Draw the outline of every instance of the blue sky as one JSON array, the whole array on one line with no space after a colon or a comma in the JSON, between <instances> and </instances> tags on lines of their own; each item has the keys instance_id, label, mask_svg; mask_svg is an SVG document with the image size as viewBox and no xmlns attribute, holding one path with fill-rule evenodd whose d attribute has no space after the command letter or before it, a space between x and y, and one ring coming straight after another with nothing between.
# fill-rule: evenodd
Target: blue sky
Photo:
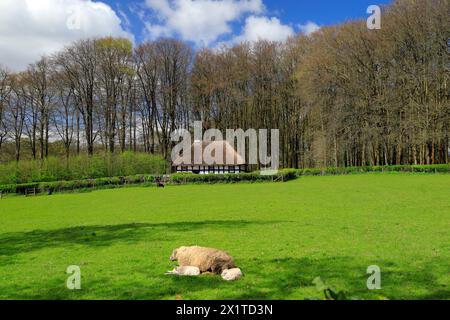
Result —
<instances>
[{"instance_id":1,"label":"blue sky","mask_svg":"<svg viewBox=\"0 0 450 320\"><path fill-rule=\"evenodd\" d=\"M329 25L344 22L350 19L366 18L368 16L366 12L367 8L371 5L381 5L391 3L393 0L285 0L281 1L273 0L261 0L266 11L256 14L256 16L278 19L282 25L290 26L296 32L300 31L297 25L312 22L320 26ZM138 43L149 36L143 31L145 28L144 23L148 22L152 24L158 22L157 13L152 15L152 10L148 3L145 5L146 0L124 0L120 1L112 0L102 0L107 3L117 12L124 12L130 23L129 29L134 35ZM235 20L230 22L232 33L223 34L218 37L217 41L227 41L240 34L248 16L255 15L254 12L247 12ZM138 17L138 11L147 13L144 19ZM175 32L169 36L184 38ZM168 0L166 1L173 4L175 0Z\"/></svg>"},{"instance_id":2,"label":"blue sky","mask_svg":"<svg viewBox=\"0 0 450 320\"><path fill-rule=\"evenodd\" d=\"M275 41L281 41L299 32L309 34L324 26L344 22L350 19L368 18L367 9L370 5L390 4L391 0L287 0L283 1L267 0L86 0L0 0L0 64L16 71L23 70L44 55L51 55L77 40L109 36L124 37L130 38L136 44L146 40L154 40L161 37L171 37L180 39L192 44L194 48L208 47L215 48L224 44L231 45L244 41L256 41L260 39Z\"/></svg>"}]
</instances>

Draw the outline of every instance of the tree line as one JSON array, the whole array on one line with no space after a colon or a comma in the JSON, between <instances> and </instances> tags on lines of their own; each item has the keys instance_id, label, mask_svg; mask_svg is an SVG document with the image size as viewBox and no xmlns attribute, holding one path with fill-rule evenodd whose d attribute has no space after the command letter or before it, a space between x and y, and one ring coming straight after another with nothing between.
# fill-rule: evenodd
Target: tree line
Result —
<instances>
[{"instance_id":1,"label":"tree line","mask_svg":"<svg viewBox=\"0 0 450 320\"><path fill-rule=\"evenodd\" d=\"M450 62L450 2L446 0L398 0L383 9L381 30L368 30L365 21L356 20L322 29L310 35L298 35L283 42L258 41L213 49L194 50L189 44L171 38L143 43L134 48L128 39L108 38L80 40L49 57L44 57L21 73L11 73L0 67L0 152L2 160L45 159L52 151L51 147L57 143L66 157L82 153L92 155L98 152L113 153L137 151L159 154L169 160L173 143L170 139L171 131L182 128L192 128L193 121L202 121L205 129L280 129L281 166L294 168L410 164L449 163L450 122L449 88Z\"/></svg>"}]
</instances>

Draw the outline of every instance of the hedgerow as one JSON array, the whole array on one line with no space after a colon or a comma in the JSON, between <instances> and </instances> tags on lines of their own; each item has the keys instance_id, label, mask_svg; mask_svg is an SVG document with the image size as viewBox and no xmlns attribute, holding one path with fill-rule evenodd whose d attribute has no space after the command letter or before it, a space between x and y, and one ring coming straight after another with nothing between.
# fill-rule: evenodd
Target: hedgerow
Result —
<instances>
[{"instance_id":1,"label":"hedgerow","mask_svg":"<svg viewBox=\"0 0 450 320\"><path fill-rule=\"evenodd\" d=\"M170 181L175 184L198 183L204 183L208 184L217 183L236 183L243 182L286 181L292 180L297 178L297 171L294 169L284 169L273 175L265 175L258 171L250 173L230 174L218 175L220 174L199 175L188 173L179 173L171 175Z\"/></svg>"},{"instance_id":2,"label":"hedgerow","mask_svg":"<svg viewBox=\"0 0 450 320\"><path fill-rule=\"evenodd\" d=\"M338 168L334 167L326 168L299 169L295 172L297 176L307 176L330 175L355 174L359 173L380 172L405 172L428 173L450 173L450 164L444 164L442 165L404 165L382 166L374 166L352 167L346 167Z\"/></svg>"},{"instance_id":3,"label":"hedgerow","mask_svg":"<svg viewBox=\"0 0 450 320\"><path fill-rule=\"evenodd\" d=\"M415 166L390 166L386 167L374 166L359 167L312 169L286 169L280 170L276 175L265 175L260 172L233 174L215 175L217 174L201 175L186 173L176 173L168 176L154 175L136 175L117 177L104 177L102 178L47 182L37 182L22 184L6 184L0 186L0 192L5 193L15 193L24 195L30 189L36 190L39 193L65 192L70 191L109 188L114 188L129 185L153 185L162 179L166 183L175 185L184 184L205 184L253 182L284 182L306 176L337 175L353 174L375 172L401 172L424 173L450 173L450 165L419 165Z\"/></svg>"}]
</instances>

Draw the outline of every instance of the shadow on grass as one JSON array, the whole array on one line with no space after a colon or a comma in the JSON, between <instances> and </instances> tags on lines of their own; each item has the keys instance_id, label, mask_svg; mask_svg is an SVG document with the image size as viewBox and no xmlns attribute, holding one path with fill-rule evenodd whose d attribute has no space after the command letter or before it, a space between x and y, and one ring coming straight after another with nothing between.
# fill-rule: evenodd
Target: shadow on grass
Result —
<instances>
[{"instance_id":1,"label":"shadow on grass","mask_svg":"<svg viewBox=\"0 0 450 320\"><path fill-rule=\"evenodd\" d=\"M185 232L189 232L204 228L210 227L227 229L232 228L244 228L249 225L262 225L278 223L282 223L284 221L252 221L239 220L235 221L212 221L190 222L159 223L139 223L101 226L97 225L91 226L84 226L65 228L54 230L37 230L29 232L24 232L0 234L0 256L10 256L42 249L68 245L78 244L95 247L98 246L107 246L117 242L134 242L138 241L144 237L148 241L163 240L167 239L167 232L172 232L176 233Z\"/></svg>"},{"instance_id":2,"label":"shadow on grass","mask_svg":"<svg viewBox=\"0 0 450 320\"><path fill-rule=\"evenodd\" d=\"M312 283L313 279L319 276L338 291L346 291L349 297L360 299L446 299L450 297L448 287L438 283L436 270L432 266L443 261L430 261L425 270L399 269L392 261L380 266L385 269L382 277L383 289L378 291L369 291L366 287L367 276L365 272L369 261L348 257L325 257L321 259L297 258L274 259L268 260L256 259L238 261L245 273L244 279L234 282L225 282L218 276L182 277L155 274L155 270L141 268L131 272L146 280L138 281L131 276L129 281L117 280L113 276L94 280L82 279L83 287L82 291L69 291L64 286L65 277L42 284L37 291L31 291L26 287L15 286L4 287L0 286L0 292L9 299L108 299L136 300L191 299L265 300L274 299L323 299L323 294L317 291ZM420 291L426 294L416 294Z\"/></svg>"},{"instance_id":3,"label":"shadow on grass","mask_svg":"<svg viewBox=\"0 0 450 320\"><path fill-rule=\"evenodd\" d=\"M390 261L379 261L382 272L382 289L372 291L367 289L367 280L369 275L366 274L367 267L374 263L363 258L349 257L326 257L319 259L306 258L290 258L266 260L258 259L246 260L240 262L246 274L244 281L232 283L209 283L212 287L224 289L222 299L245 300L267 300L306 299L324 299L323 293L318 291L312 282L316 277L320 277L329 285L338 291L344 291L349 299L393 299L441 300L450 298L450 289L448 284L439 283L438 279L442 272L442 265L446 263L440 259L429 260L422 269L412 269L408 266L400 266ZM190 283L191 279L172 279L175 284L183 287ZM195 286L201 286L202 282L198 282Z\"/></svg>"},{"instance_id":4,"label":"shadow on grass","mask_svg":"<svg viewBox=\"0 0 450 320\"><path fill-rule=\"evenodd\" d=\"M81 291L70 291L65 288L66 275L62 275L50 282L37 283L38 290L32 290L28 287L23 286L0 284L0 292L9 299L63 300L68 299L109 299L132 300L193 299L250 300L323 299L323 294L317 291L311 281L319 276L338 291L345 291L351 299L449 299L450 293L447 286L440 285L437 279L439 274L432 266L443 261L430 261L424 270L403 269L391 262L382 265L382 291L369 291L366 286L367 276L365 272L370 261L349 257L326 257L319 259L299 258L239 260L239 265L244 271L245 277L235 282L225 282L218 276L205 275L198 277L187 277L167 276L139 266L129 271L130 277L128 281L124 281L123 277L119 280L114 277L103 277L92 280L88 278L82 278L83 287Z\"/></svg>"},{"instance_id":5,"label":"shadow on grass","mask_svg":"<svg viewBox=\"0 0 450 320\"><path fill-rule=\"evenodd\" d=\"M411 269L406 261L400 265L396 262L384 260L370 261L363 258L326 256L314 259L309 257L295 258L285 257L267 259L257 258L237 257L236 262L246 275L240 281L229 283L224 281L218 276L204 276L192 278L169 276L162 274L166 271L137 265L128 271L130 276L114 273L100 279L83 279L83 290L74 292L66 289L64 284L67 276L64 272L52 279L37 279L33 289L27 283L10 285L0 284L0 296L7 299L151 299L232 299L236 300L251 299L286 299L323 298L322 294L317 292L311 281L318 276L339 291L346 291L350 297L366 299L450 299L449 287L440 283L438 279L445 274L446 261L442 258L426 261L421 269ZM217 221L127 224L108 226L84 226L54 230L37 230L30 232L9 233L0 235L0 264L14 263L15 255L46 248L63 247L79 244L92 247L99 247L111 245L115 243L164 240L184 232L193 232L206 228L214 228L226 230L232 228L243 228L253 225L268 225L276 223L290 223L287 221ZM369 291L366 286L367 275L366 268L373 264L378 264L382 270L382 291Z\"/></svg>"},{"instance_id":6,"label":"shadow on grass","mask_svg":"<svg viewBox=\"0 0 450 320\"><path fill-rule=\"evenodd\" d=\"M197 281L184 278L172 278L168 288L173 292L178 292L178 296L185 296L179 288L186 288L185 292L189 299L189 292L207 290L208 288L215 289L221 294L220 299L247 300L270 300L303 299L324 299L323 293L318 291L312 282L316 277L320 277L329 285L338 291L344 291L349 299L399 299L441 300L450 298L450 289L448 285L444 285L438 281L439 274L438 270L444 261L437 259L426 263L426 268L413 270L407 267L401 267L390 261L379 261L382 272L382 289L372 291L367 289L367 268L373 261L351 257L325 257L320 259L300 258L290 258L266 260L259 259L245 260L239 262L245 272L245 278L241 281L230 283L225 283L219 278L212 279L204 278ZM161 291L159 296L155 294L151 295L150 299L157 299L168 292Z\"/></svg>"}]
</instances>

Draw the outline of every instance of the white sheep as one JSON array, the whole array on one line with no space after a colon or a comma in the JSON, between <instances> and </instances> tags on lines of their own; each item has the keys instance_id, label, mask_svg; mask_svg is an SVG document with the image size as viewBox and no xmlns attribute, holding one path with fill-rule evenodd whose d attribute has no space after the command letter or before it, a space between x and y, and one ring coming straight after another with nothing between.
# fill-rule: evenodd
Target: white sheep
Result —
<instances>
[{"instance_id":1,"label":"white sheep","mask_svg":"<svg viewBox=\"0 0 450 320\"><path fill-rule=\"evenodd\" d=\"M227 281L234 281L240 279L243 275L242 270L238 268L235 268L231 269L227 269L222 272L222 278Z\"/></svg>"},{"instance_id":2,"label":"white sheep","mask_svg":"<svg viewBox=\"0 0 450 320\"><path fill-rule=\"evenodd\" d=\"M186 266L181 266L176 268L172 271L167 272L166 274L170 275L187 276L199 276L200 274L201 273L199 268L198 267Z\"/></svg>"}]
</instances>

